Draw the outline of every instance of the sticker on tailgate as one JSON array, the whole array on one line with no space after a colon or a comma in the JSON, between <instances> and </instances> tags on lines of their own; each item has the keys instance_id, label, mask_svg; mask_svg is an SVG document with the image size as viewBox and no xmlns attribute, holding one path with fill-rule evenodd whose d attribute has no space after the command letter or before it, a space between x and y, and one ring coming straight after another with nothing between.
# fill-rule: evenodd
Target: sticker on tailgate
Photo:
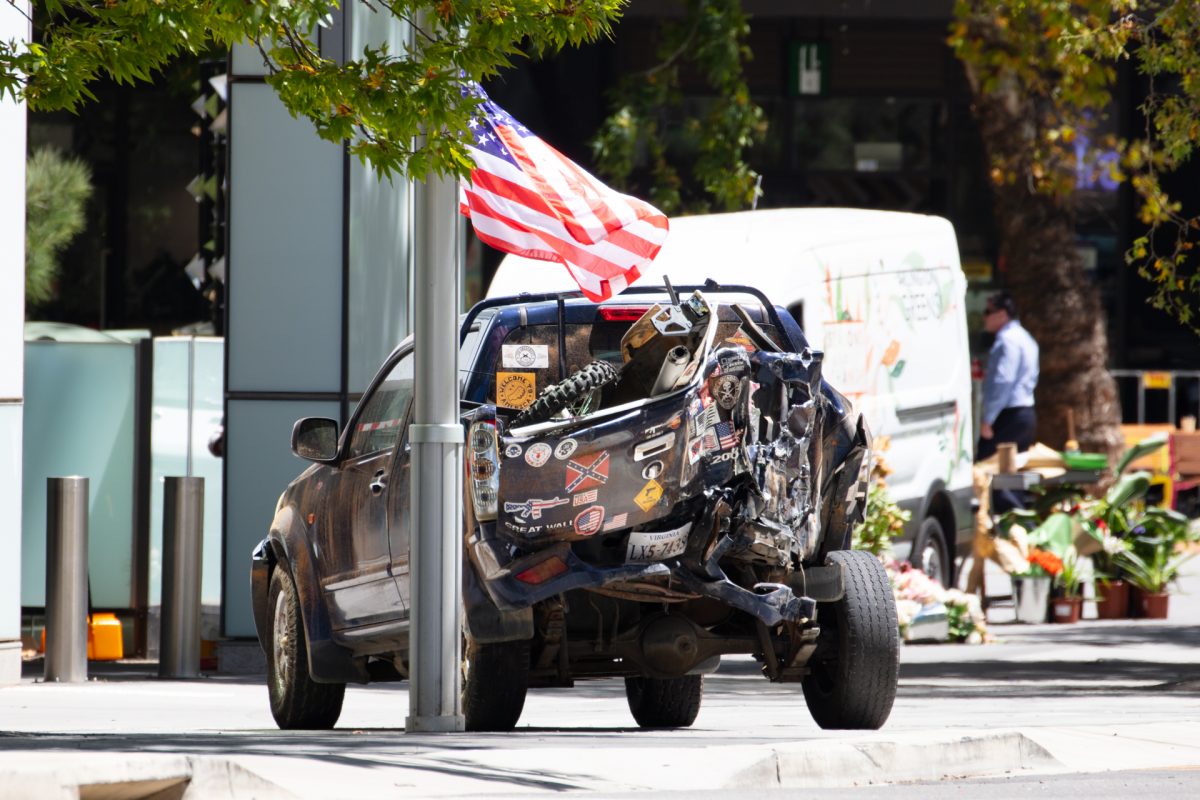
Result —
<instances>
[{"instance_id":1,"label":"sticker on tailgate","mask_svg":"<svg viewBox=\"0 0 1200 800\"><path fill-rule=\"evenodd\" d=\"M642 531L632 531L629 536L626 558L626 563L646 563L660 561L681 555L685 550L692 523L688 522L683 526L673 530L652 532Z\"/></svg>"}]
</instances>

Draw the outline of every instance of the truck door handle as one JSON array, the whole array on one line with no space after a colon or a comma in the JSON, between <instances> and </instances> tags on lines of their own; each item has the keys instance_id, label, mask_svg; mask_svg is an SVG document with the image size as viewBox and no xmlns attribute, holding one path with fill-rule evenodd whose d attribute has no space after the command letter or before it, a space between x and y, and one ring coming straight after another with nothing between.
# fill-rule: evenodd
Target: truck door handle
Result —
<instances>
[{"instance_id":1,"label":"truck door handle","mask_svg":"<svg viewBox=\"0 0 1200 800\"><path fill-rule=\"evenodd\" d=\"M374 474L374 478L369 485L372 494L377 495L381 494L386 487L386 470L379 470Z\"/></svg>"}]
</instances>

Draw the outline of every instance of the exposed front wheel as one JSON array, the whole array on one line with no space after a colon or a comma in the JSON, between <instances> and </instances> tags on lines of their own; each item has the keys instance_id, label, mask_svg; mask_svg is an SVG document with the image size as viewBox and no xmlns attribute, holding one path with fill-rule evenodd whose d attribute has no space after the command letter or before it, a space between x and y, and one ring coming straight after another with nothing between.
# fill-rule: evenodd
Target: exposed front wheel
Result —
<instances>
[{"instance_id":1,"label":"exposed front wheel","mask_svg":"<svg viewBox=\"0 0 1200 800\"><path fill-rule=\"evenodd\" d=\"M625 682L628 705L639 726L645 728L676 728L691 726L699 713L703 692L703 675L686 675L677 678L661 679L637 677L626 677Z\"/></svg>"},{"instance_id":2,"label":"exposed front wheel","mask_svg":"<svg viewBox=\"0 0 1200 800\"><path fill-rule=\"evenodd\" d=\"M508 731L513 729L521 716L528 688L530 668L530 642L522 641L483 644L475 642L468 634L464 641L462 688L462 703L466 731Z\"/></svg>"},{"instance_id":3,"label":"exposed front wheel","mask_svg":"<svg viewBox=\"0 0 1200 800\"><path fill-rule=\"evenodd\" d=\"M269 607L272 611L271 646L267 656L267 678L271 713L281 729L331 729L340 717L346 684L317 683L311 679L308 666L306 638L294 581L285 564L279 564L273 571L269 593Z\"/></svg>"},{"instance_id":4,"label":"exposed front wheel","mask_svg":"<svg viewBox=\"0 0 1200 800\"><path fill-rule=\"evenodd\" d=\"M951 587L950 551L946 535L939 520L935 517L927 517L922 522L914 542L910 562L918 569L947 588Z\"/></svg>"},{"instance_id":5,"label":"exposed front wheel","mask_svg":"<svg viewBox=\"0 0 1200 800\"><path fill-rule=\"evenodd\" d=\"M842 600L818 605L817 620L820 630L816 651L809 662L809 672L802 684L806 703L815 721L825 729L878 729L887 721L896 695L899 667L899 637L895 601L886 572L874 555L864 551L835 551L828 558L844 567L845 591Z\"/></svg>"}]
</instances>

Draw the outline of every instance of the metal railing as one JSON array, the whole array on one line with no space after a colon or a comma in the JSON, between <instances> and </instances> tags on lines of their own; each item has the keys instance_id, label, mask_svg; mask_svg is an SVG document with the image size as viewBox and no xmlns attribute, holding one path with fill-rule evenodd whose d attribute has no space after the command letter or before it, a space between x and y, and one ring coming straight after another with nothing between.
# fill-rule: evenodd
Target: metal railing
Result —
<instances>
[{"instance_id":1,"label":"metal railing","mask_svg":"<svg viewBox=\"0 0 1200 800\"><path fill-rule=\"evenodd\" d=\"M1147 392L1166 392L1165 419L1153 420L1178 427L1180 417L1190 415L1200 417L1200 370L1134 370L1118 369L1109 371L1118 382L1119 396L1123 398L1131 389L1136 398L1134 415L1130 415L1128 408L1122 407L1124 422L1147 423Z\"/></svg>"}]
</instances>

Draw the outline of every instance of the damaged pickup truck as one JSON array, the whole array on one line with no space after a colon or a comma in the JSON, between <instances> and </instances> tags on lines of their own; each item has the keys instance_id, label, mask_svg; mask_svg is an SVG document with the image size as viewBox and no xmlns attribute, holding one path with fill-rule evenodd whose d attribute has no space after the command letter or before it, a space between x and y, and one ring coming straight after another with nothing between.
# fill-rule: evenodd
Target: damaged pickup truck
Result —
<instances>
[{"instance_id":1,"label":"damaged pickup truck","mask_svg":"<svg viewBox=\"0 0 1200 800\"><path fill-rule=\"evenodd\" d=\"M897 621L891 589L882 565L867 553L849 550L852 529L862 518L870 437L859 414L821 378L822 353L810 348L793 318L752 288L706 286L635 288L599 305L571 293L489 299L473 308L463 322L460 358L464 429L463 705L468 730L508 730L517 724L529 686L567 686L584 679L624 677L629 708L641 727L690 726L699 711L704 677L728 654L751 654L770 681L799 683L814 720L825 728L879 728L891 713L898 677ZM413 383L411 339L390 355L340 435L333 419L300 419L293 432L292 451L313 463L281 496L269 534L252 554L253 605L259 638L267 654L270 707L281 728L332 728L339 716L345 684L407 677L410 531L408 419Z\"/></svg>"}]
</instances>

